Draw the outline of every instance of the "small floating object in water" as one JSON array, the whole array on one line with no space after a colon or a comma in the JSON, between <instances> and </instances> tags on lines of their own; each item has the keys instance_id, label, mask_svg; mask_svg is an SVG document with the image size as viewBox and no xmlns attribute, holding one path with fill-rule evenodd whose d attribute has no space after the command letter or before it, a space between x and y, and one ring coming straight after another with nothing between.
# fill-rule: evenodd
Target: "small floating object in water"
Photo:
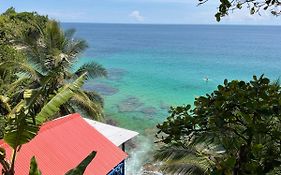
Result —
<instances>
[{"instance_id":1,"label":"small floating object in water","mask_svg":"<svg viewBox=\"0 0 281 175\"><path fill-rule=\"evenodd\" d=\"M202 79L207 82L209 81L209 80L208 76L207 75L206 77Z\"/></svg>"}]
</instances>

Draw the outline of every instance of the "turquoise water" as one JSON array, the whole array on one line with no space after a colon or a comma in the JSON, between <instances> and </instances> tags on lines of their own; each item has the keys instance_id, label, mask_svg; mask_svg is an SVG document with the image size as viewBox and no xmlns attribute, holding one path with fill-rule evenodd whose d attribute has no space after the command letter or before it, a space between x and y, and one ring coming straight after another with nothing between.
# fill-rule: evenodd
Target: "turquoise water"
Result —
<instances>
[{"instance_id":1,"label":"turquoise water","mask_svg":"<svg viewBox=\"0 0 281 175\"><path fill-rule=\"evenodd\" d=\"M219 25L215 26L209 25L138 25L116 24L87 24L70 23L63 24L63 28L77 28L77 36L87 40L90 46L76 66L91 61L96 61L108 69L109 75L108 79L91 80L86 83L84 89L96 90L102 94L105 100L105 112L108 118L114 119L120 126L140 132L144 137L139 137L138 146L131 154L127 168L128 174L143 174L137 173L151 148L153 139L148 139L147 136L154 136L156 130L149 130L168 116L168 106L187 104L193 104L194 98L213 91L218 84L222 84L225 78L232 79L250 80L254 74L259 75L264 74L272 79L277 79L281 74L281 43L280 27L266 26L225 26Z\"/></svg>"},{"instance_id":2,"label":"turquoise water","mask_svg":"<svg viewBox=\"0 0 281 175\"><path fill-rule=\"evenodd\" d=\"M91 89L95 89L103 94L105 101L105 112L112 118L118 121L119 125L142 132L147 128L152 127L159 122L163 121L167 115L167 106L186 104L192 104L195 97L208 93L215 89L217 85L222 83L225 78L249 80L254 74L259 75L264 74L273 79L277 79L281 74L281 63L280 59L281 51L281 37L279 34L281 27L265 26L239 26L185 25L138 25L116 24L88 24L68 23L63 25L64 28L75 28L77 31L77 36L87 40L90 47L82 56L81 60L78 64L91 61L95 61L101 64L109 70L110 75L108 80L92 80L87 83L86 88ZM118 108L123 101L123 107L126 103L138 103L128 107L136 109L123 110L121 112ZM107 92L102 92L105 86ZM208 76L209 82L204 80Z\"/></svg>"},{"instance_id":3,"label":"turquoise water","mask_svg":"<svg viewBox=\"0 0 281 175\"><path fill-rule=\"evenodd\" d=\"M111 72L109 80L98 80L88 81L88 89L94 88L104 94L105 102L105 112L122 126L142 132L146 128L151 127L165 119L167 115L167 106L174 105L179 105L188 103L192 104L195 97L210 92L226 78L231 79L242 79L247 80L251 78L253 74L259 75L263 73L273 79L277 79L281 74L280 68L281 64L280 58L281 52L280 41L281 37L278 33L281 27L259 26L229 26L185 25L130 25L108 24L62 24L66 28L77 28L77 36L86 39L89 43L90 47L82 57L81 61L78 64L91 61L95 61L105 66ZM118 106L127 99L132 97L136 98L140 104L136 105L135 108L120 112ZM147 108L154 109L148 114L140 111ZM110 92L103 92L104 85ZM203 80L208 76L209 82Z\"/></svg>"}]
</instances>

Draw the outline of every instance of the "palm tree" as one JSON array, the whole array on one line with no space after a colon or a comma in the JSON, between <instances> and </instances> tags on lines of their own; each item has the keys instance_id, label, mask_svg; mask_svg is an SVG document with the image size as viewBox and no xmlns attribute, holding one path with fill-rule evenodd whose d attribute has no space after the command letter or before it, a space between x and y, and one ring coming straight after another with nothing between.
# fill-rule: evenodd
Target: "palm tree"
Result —
<instances>
[{"instance_id":1,"label":"palm tree","mask_svg":"<svg viewBox=\"0 0 281 175\"><path fill-rule=\"evenodd\" d=\"M19 89L26 79L23 78L25 77L20 77L16 74L18 71L18 70L13 68L13 69L9 68L1 69L0 67L0 94L9 94L16 89L18 90ZM19 63L24 61L26 59L25 58L24 54L23 54L12 47L4 44L2 46L0 43L0 65L8 61L12 60Z\"/></svg>"},{"instance_id":2,"label":"palm tree","mask_svg":"<svg viewBox=\"0 0 281 175\"><path fill-rule=\"evenodd\" d=\"M34 109L36 101L32 99L38 99L39 94L43 93L44 89L43 87L35 90L42 93L32 93L35 89L30 90L26 90L26 92L21 100L18 104L14 106L10 105L8 97L0 96L0 103L2 107L6 109L6 114L1 116L1 118L5 118L4 141L12 148L13 152L11 160L6 160L6 152L4 148L0 148L0 163L3 169L2 172L3 175L15 175L15 168L16 156L20 149L23 144L27 143L34 138L37 134L39 129L43 122L49 119L49 117L55 114L59 111L59 107L69 100L75 93L82 86L85 79L86 73L84 73L72 83L65 85L59 89L58 93L46 103L44 103L43 107L39 112L34 115ZM85 158L75 169L73 169L65 174L70 175L78 174L82 175L87 166L92 160L97 153L93 151L90 155ZM33 156L31 163L30 174L35 175L40 175L41 173L38 168L35 158Z\"/></svg>"},{"instance_id":3,"label":"palm tree","mask_svg":"<svg viewBox=\"0 0 281 175\"><path fill-rule=\"evenodd\" d=\"M47 101L54 94L64 85L80 76L87 71L87 79L92 78L103 77L107 75L106 70L100 65L94 62L84 64L76 70L74 71L74 65L78 60L79 54L87 48L87 44L84 40L76 39L74 37L75 30L68 30L64 32L60 27L59 22L49 20L44 27L37 25L39 34L33 31L24 33L20 43L22 49L26 54L28 58L27 63L17 63L13 61L6 62L1 67L16 67L21 68L21 71L31 76L31 81L28 88L35 89L43 86L45 96L41 96L41 103L37 104L40 110L43 101ZM95 92L91 91L87 91L80 89L75 94L70 100L60 107L59 115L64 115L78 111L83 112L97 120L102 120L103 116L102 112L103 104L102 98Z\"/></svg>"}]
</instances>

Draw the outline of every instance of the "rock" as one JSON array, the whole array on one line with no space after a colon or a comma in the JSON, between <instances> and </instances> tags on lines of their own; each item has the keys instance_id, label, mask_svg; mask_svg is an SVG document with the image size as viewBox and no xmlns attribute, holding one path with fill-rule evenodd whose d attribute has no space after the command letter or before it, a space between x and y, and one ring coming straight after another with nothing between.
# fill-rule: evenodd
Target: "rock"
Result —
<instances>
[{"instance_id":1,"label":"rock","mask_svg":"<svg viewBox=\"0 0 281 175\"><path fill-rule=\"evenodd\" d=\"M153 140L154 139L158 140L154 137L159 130L160 129L156 128L156 126L151 128L147 128L144 130L144 134L146 138L147 137L153 136L153 138L150 138Z\"/></svg>"},{"instance_id":2,"label":"rock","mask_svg":"<svg viewBox=\"0 0 281 175\"><path fill-rule=\"evenodd\" d=\"M157 109L156 108L151 106L152 107L145 107L139 110L140 112L146 115L151 116L156 114L157 113Z\"/></svg>"},{"instance_id":3,"label":"rock","mask_svg":"<svg viewBox=\"0 0 281 175\"><path fill-rule=\"evenodd\" d=\"M123 100L117 105L119 112L131 112L138 111L136 110L144 104L141 102L140 101L138 98L134 97L128 97L127 99Z\"/></svg>"},{"instance_id":4,"label":"rock","mask_svg":"<svg viewBox=\"0 0 281 175\"><path fill-rule=\"evenodd\" d=\"M160 106L159 104L160 109L164 110L168 110L167 111L171 108L170 107L169 105L164 103L165 102L160 102Z\"/></svg>"},{"instance_id":5,"label":"rock","mask_svg":"<svg viewBox=\"0 0 281 175\"><path fill-rule=\"evenodd\" d=\"M145 175L163 175L160 170L159 167L160 167L159 164L153 163L145 163L147 164L143 165L142 170L142 174Z\"/></svg>"},{"instance_id":6,"label":"rock","mask_svg":"<svg viewBox=\"0 0 281 175\"><path fill-rule=\"evenodd\" d=\"M99 94L107 96L113 95L119 92L119 90L118 89L102 83L98 83L100 84L88 85L90 84L85 84L84 87L85 90L93 90L98 92Z\"/></svg>"},{"instance_id":7,"label":"rock","mask_svg":"<svg viewBox=\"0 0 281 175\"><path fill-rule=\"evenodd\" d=\"M128 140L126 143L126 149L136 149L137 148L137 144L134 139L130 139L132 140Z\"/></svg>"},{"instance_id":8,"label":"rock","mask_svg":"<svg viewBox=\"0 0 281 175\"><path fill-rule=\"evenodd\" d=\"M114 126L118 126L118 122L112 119L107 119L106 121L106 125L107 124Z\"/></svg>"},{"instance_id":9,"label":"rock","mask_svg":"<svg viewBox=\"0 0 281 175\"><path fill-rule=\"evenodd\" d=\"M110 69L106 70L108 71L108 78L106 79L110 80L115 81L120 81L127 72L126 70L115 68Z\"/></svg>"}]
</instances>

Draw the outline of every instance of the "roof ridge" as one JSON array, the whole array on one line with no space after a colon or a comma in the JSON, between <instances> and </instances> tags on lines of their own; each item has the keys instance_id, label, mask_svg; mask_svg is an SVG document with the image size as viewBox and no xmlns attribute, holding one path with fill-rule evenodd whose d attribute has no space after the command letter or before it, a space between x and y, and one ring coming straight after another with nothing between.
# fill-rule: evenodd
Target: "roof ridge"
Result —
<instances>
[{"instance_id":1,"label":"roof ridge","mask_svg":"<svg viewBox=\"0 0 281 175\"><path fill-rule=\"evenodd\" d=\"M69 122L70 121L76 118L82 118L80 114L76 113L72 114L71 114L61 117L58 118L44 123L40 128L39 133L45 132L45 131L56 127L62 124L63 123Z\"/></svg>"}]
</instances>

